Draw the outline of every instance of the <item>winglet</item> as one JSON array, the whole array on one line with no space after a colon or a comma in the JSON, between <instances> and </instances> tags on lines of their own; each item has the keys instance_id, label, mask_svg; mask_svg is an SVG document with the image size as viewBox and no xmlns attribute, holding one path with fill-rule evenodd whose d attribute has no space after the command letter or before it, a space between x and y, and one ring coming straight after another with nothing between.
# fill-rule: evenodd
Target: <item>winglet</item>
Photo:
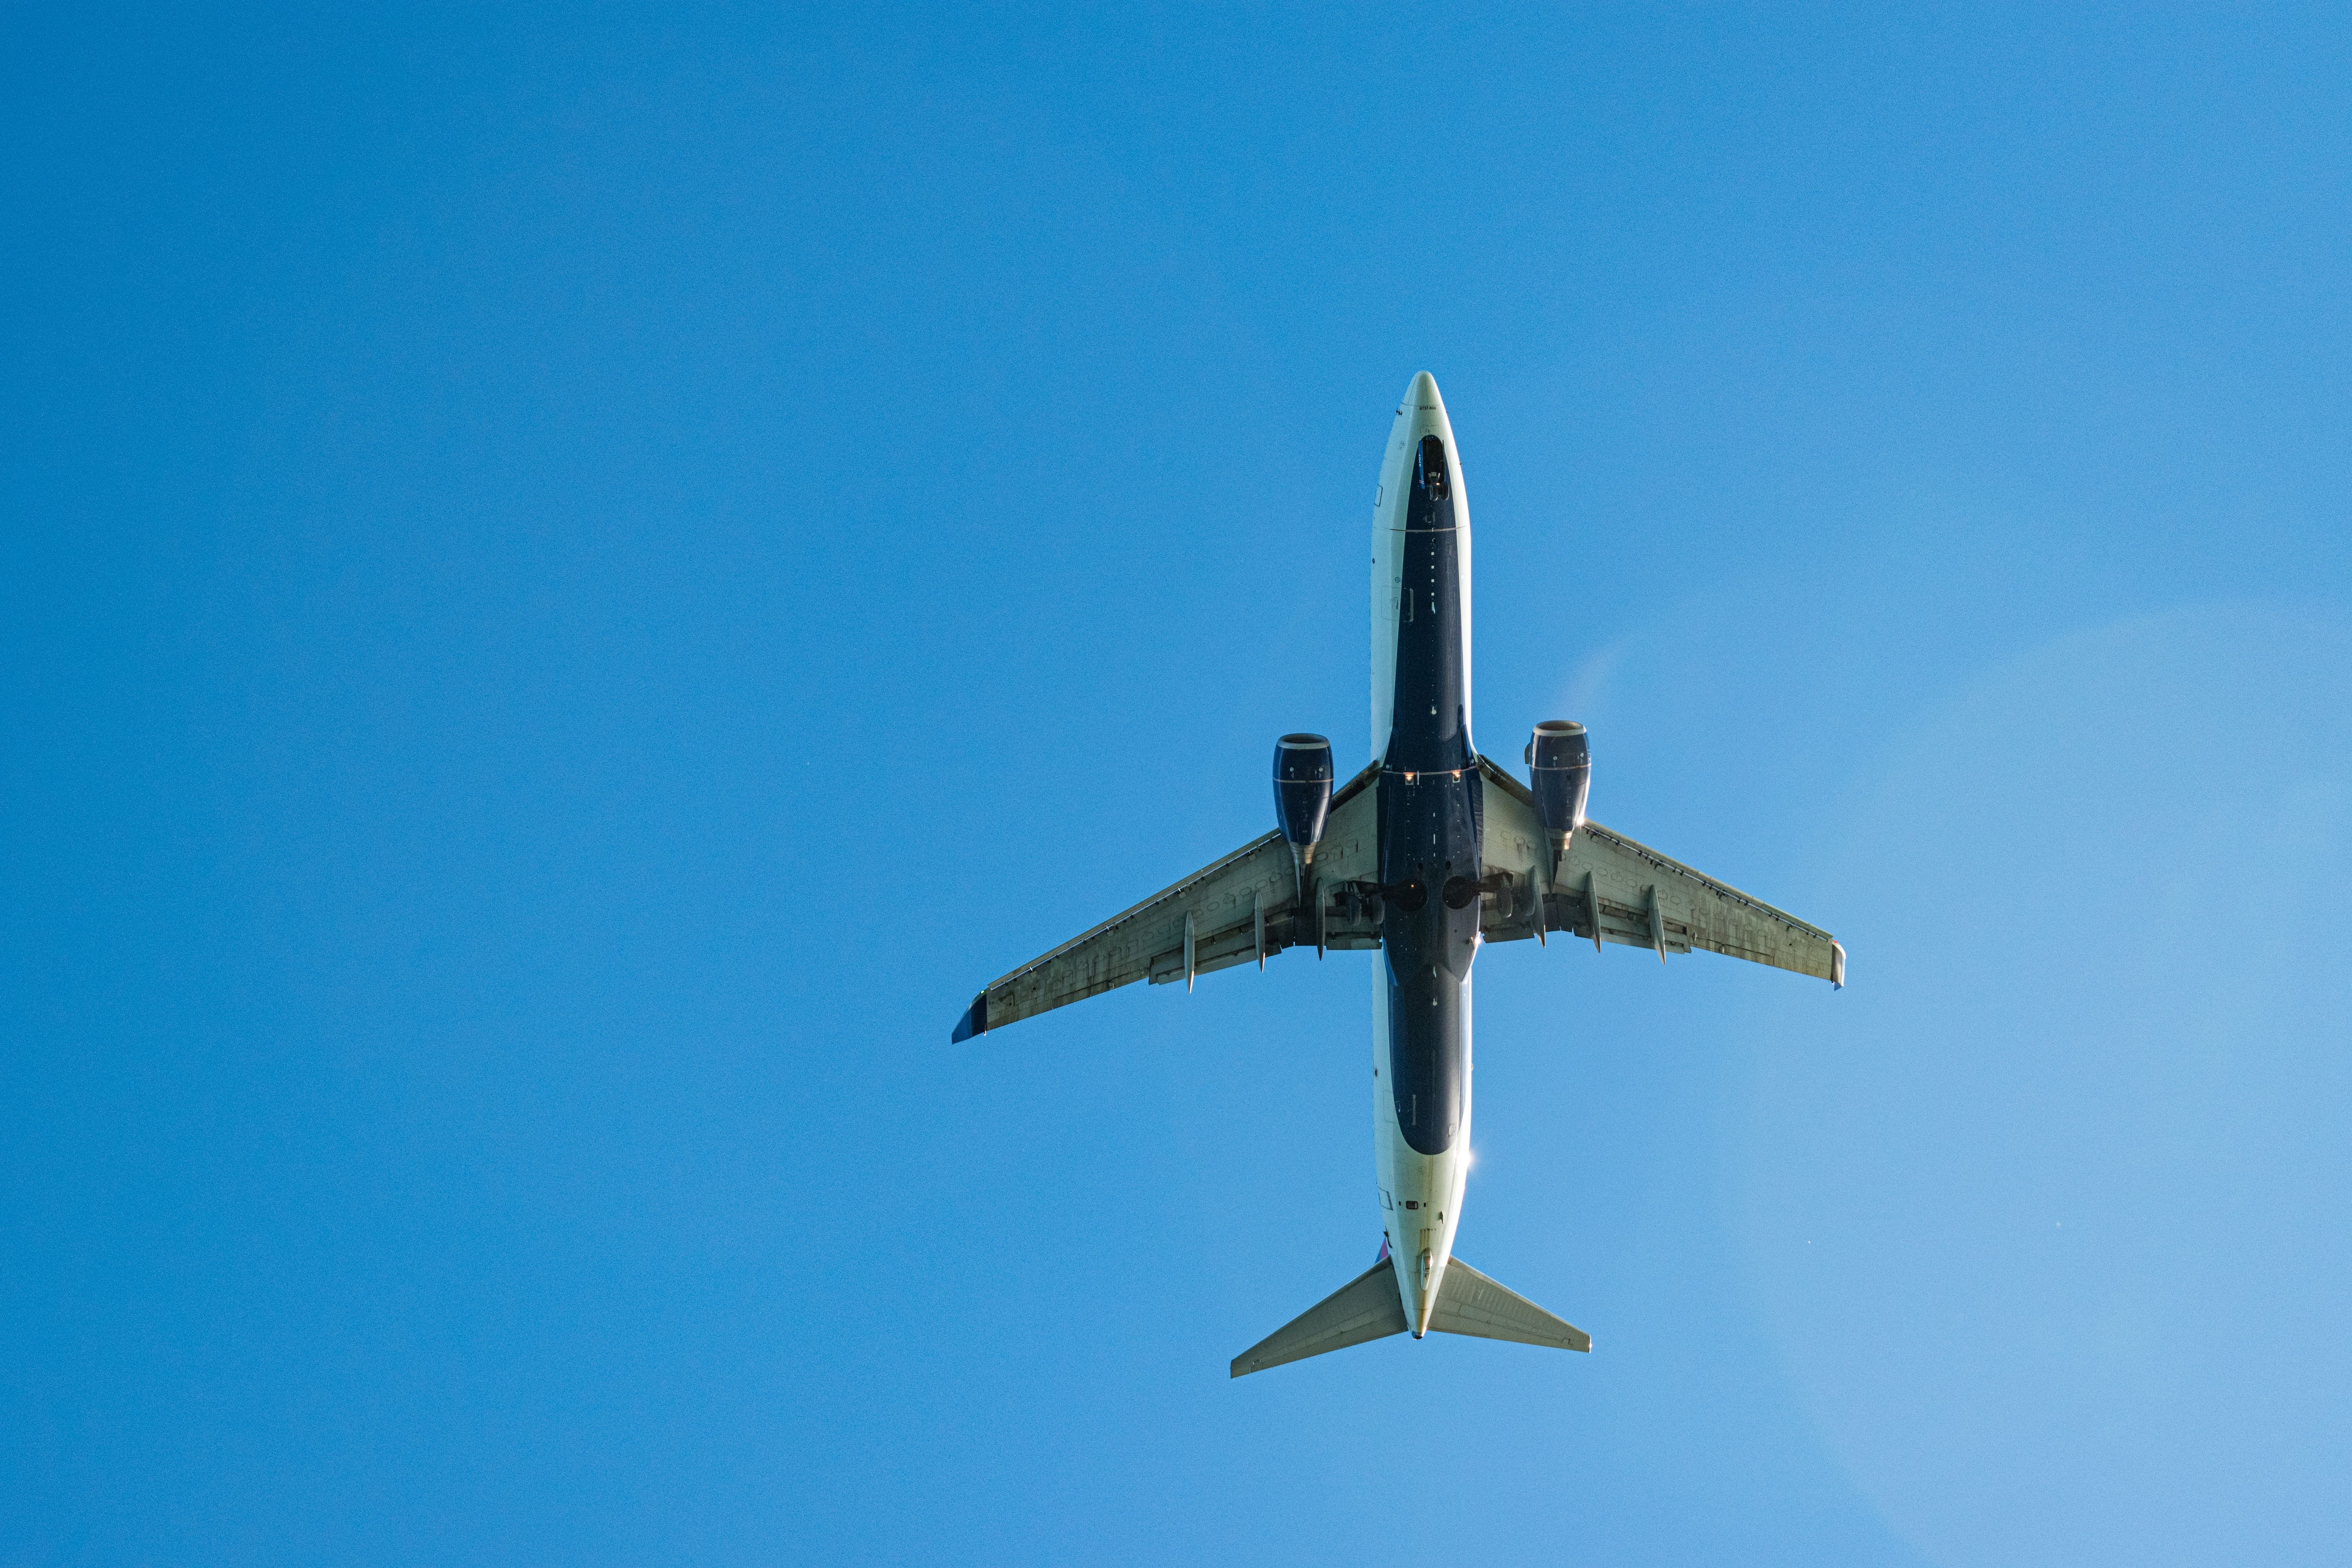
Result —
<instances>
[{"instance_id":1,"label":"winglet","mask_svg":"<svg viewBox=\"0 0 2352 1568\"><path fill-rule=\"evenodd\" d=\"M1846 956L1843 944L1832 939L1831 945L1832 949L1832 979L1834 989L1843 990L1845 982Z\"/></svg>"},{"instance_id":2,"label":"winglet","mask_svg":"<svg viewBox=\"0 0 2352 1568\"><path fill-rule=\"evenodd\" d=\"M976 996L965 1014L957 1022L951 1038L951 1043L961 1043L987 1031L988 1024L986 994L984 991Z\"/></svg>"}]
</instances>

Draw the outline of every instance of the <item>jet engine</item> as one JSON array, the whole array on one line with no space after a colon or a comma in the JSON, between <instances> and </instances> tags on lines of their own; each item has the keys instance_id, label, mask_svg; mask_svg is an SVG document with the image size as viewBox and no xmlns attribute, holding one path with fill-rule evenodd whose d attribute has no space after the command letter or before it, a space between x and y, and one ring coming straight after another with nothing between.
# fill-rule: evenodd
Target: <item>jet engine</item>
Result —
<instances>
[{"instance_id":1,"label":"jet engine","mask_svg":"<svg viewBox=\"0 0 2352 1568\"><path fill-rule=\"evenodd\" d=\"M1550 841L1552 879L1556 879L1574 832L1583 825L1590 787L1591 766L1587 731L1582 723L1551 720L1536 725L1526 753L1538 815Z\"/></svg>"},{"instance_id":2,"label":"jet engine","mask_svg":"<svg viewBox=\"0 0 2352 1568\"><path fill-rule=\"evenodd\" d=\"M1332 748L1325 736L1299 732L1279 738L1274 760L1273 780L1277 818L1282 834L1291 847L1302 900L1307 890L1306 873L1325 827L1333 790Z\"/></svg>"}]
</instances>

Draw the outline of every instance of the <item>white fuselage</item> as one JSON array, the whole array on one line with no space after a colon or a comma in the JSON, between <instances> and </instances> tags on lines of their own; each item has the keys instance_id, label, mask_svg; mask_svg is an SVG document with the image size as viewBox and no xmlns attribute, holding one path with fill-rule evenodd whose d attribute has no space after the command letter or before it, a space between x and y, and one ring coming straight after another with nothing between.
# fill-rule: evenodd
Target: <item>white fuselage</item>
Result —
<instances>
[{"instance_id":1,"label":"white fuselage","mask_svg":"<svg viewBox=\"0 0 2352 1568\"><path fill-rule=\"evenodd\" d=\"M1416 374L1396 416L1376 491L1371 554L1371 756L1389 764L1381 781L1384 843L1382 878L1402 884L1411 873L1424 888L1411 902L1436 931L1444 920L1436 890L1443 874L1478 876L1475 809L1424 807L1422 820L1439 825L1409 845L1391 816L1402 820L1413 788L1428 789L1406 766L1451 766L1454 773L1428 774L1461 796L1463 757L1469 757L1471 802L1478 783L1468 735L1471 624L1470 519L1453 430L1433 378ZM1409 1323L1416 1337L1424 1331L1454 1245L1470 1155L1471 1014L1468 960L1475 954L1477 900L1470 896L1466 939L1459 910L1451 919L1454 957L1444 973L1434 964L1420 965L1444 994L1403 1006L1398 966L1418 950L1393 940L1373 975L1374 1061L1373 1129L1380 1215ZM1423 1097L1401 1093L1395 1034L1439 1031L1430 1048L1445 1052L1444 1093L1445 1126L1433 1130ZM1426 534L1433 514L1445 518L1452 541L1443 574ZM1423 467L1437 474L1430 440L1443 447L1443 479L1421 479ZM1433 489L1451 506L1433 510L1428 498ZM1465 846L1459 821L1473 824Z\"/></svg>"}]
</instances>

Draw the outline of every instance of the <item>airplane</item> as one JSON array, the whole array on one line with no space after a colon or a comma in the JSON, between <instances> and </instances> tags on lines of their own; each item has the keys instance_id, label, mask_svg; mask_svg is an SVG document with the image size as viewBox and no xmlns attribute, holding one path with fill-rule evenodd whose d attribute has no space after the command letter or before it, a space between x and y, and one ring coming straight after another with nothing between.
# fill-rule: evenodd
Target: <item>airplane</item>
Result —
<instances>
[{"instance_id":1,"label":"airplane","mask_svg":"<svg viewBox=\"0 0 2352 1568\"><path fill-rule=\"evenodd\" d=\"M1232 1378L1409 1331L1417 1341L1432 1331L1589 1352L1591 1336L1475 1269L1454 1252L1470 1162L1473 963L1483 944L1561 935L1650 949L1660 958L1703 949L1844 984L1846 952L1832 934L1587 818L1591 760L1585 726L1562 720L1536 723L1524 752L1527 784L1476 752L1471 738L1472 532L1460 451L1435 380L1416 373L1396 413L1375 494L1371 537L1371 761L1336 789L1331 743L1318 733L1280 736L1272 763L1276 829L988 984L952 1029L956 1043L1138 980L1169 984L1299 949L1382 952L1372 978L1372 1121L1381 1247L1373 1267L1231 1362Z\"/></svg>"}]
</instances>

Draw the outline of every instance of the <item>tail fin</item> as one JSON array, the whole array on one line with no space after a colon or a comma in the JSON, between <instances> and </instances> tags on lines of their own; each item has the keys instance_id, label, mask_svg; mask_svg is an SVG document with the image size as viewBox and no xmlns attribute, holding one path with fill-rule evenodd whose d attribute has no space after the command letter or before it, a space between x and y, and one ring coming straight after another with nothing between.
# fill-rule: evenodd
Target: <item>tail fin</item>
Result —
<instances>
[{"instance_id":1,"label":"tail fin","mask_svg":"<svg viewBox=\"0 0 2352 1568\"><path fill-rule=\"evenodd\" d=\"M1448 1262L1428 1327L1438 1331L1495 1339L1590 1352L1591 1341L1588 1334L1475 1270L1456 1256Z\"/></svg>"},{"instance_id":2,"label":"tail fin","mask_svg":"<svg viewBox=\"0 0 2352 1568\"><path fill-rule=\"evenodd\" d=\"M1237 1357L1231 1363L1230 1375L1234 1378L1261 1370L1405 1331L1408 1327L1391 1264L1384 1256L1355 1279Z\"/></svg>"}]
</instances>

